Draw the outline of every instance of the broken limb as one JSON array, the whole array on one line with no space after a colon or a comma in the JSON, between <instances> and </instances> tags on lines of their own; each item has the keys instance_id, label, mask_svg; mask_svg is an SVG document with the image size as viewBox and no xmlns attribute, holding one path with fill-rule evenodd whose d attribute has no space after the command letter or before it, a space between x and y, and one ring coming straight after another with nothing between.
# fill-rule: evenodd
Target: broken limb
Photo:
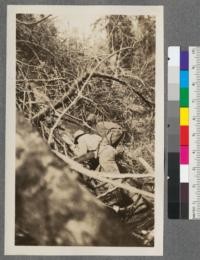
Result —
<instances>
[{"instance_id":1,"label":"broken limb","mask_svg":"<svg viewBox=\"0 0 200 260\"><path fill-rule=\"evenodd\" d=\"M99 172L89 170L83 167L78 163L73 160L54 150L53 152L61 159L68 164L71 169L74 170L79 173L88 177L96 179L105 183L107 183L111 184L116 187L121 188L130 192L131 193L137 193L147 197L154 198L154 194L150 192L145 191L131 186L129 185L117 182L101 176L99 173Z\"/></svg>"}]
</instances>

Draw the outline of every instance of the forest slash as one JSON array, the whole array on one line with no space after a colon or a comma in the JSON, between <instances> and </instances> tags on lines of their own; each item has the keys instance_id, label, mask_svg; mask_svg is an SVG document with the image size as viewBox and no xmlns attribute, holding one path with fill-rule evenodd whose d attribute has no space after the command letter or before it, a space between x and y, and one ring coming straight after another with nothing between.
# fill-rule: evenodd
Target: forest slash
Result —
<instances>
[{"instance_id":1,"label":"forest slash","mask_svg":"<svg viewBox=\"0 0 200 260\"><path fill-rule=\"evenodd\" d=\"M94 201L94 210L98 210L99 202L102 214L102 222L106 219L107 210L113 214L113 223L120 223L120 230L125 228L127 237L132 245L149 246L154 246L154 189L155 184L154 165L155 73L155 18L150 16L139 16L111 15L99 18L92 25L92 34L89 41L72 30L66 31L64 35L60 33L52 15L18 14L16 32L16 107L21 119L21 113L38 132L48 147L50 156L59 158L62 163L60 170L56 168L57 173L63 175L64 165L70 170L65 171L67 175L75 176L73 181L66 180L66 188L71 183L71 191L75 194L74 188L81 191L85 190L89 200ZM21 215L18 206L23 212L32 208L22 205L25 199L29 200L27 187L22 185L27 182L19 172L20 165L16 173L21 183L17 187L19 205L17 205L18 219L16 231L16 240L18 244L24 243L20 236L30 236L31 243L57 245L122 245L121 241L114 241L111 234L99 234L100 220L91 220L98 229L93 233L89 231L88 239L82 239L82 233L78 235L76 230L71 230L71 235L66 235L73 226L74 219L70 217L71 227L58 226L61 230L59 234L55 235L58 223L54 221L57 210L51 204L53 200L49 199L46 192L42 192L53 211L44 217L41 210L39 214L42 220L39 238L33 229L27 230L30 226L25 213ZM88 208L90 221L81 219L80 227L86 227L90 230L91 213ZM41 189L42 181L37 178L36 184L30 190ZM75 213L79 208L62 209L66 214L71 212ZM55 202L62 207L64 206L56 195ZM31 171L29 180L34 182L34 171ZM104 37L104 41L95 41L95 36ZM22 137L19 146L31 145L31 143L23 143ZM21 219L25 218L26 228L22 228L23 224ZM50 176L49 170L45 169L46 176ZM30 192L31 205L35 210L35 206L32 201ZM65 216L59 213L59 218L65 219ZM33 223L38 224L36 214ZM87 212L87 208L82 208L83 214ZM46 228L47 223L54 225ZM61 193L65 196L70 196L65 192ZM42 206L42 201L38 198L38 202ZM52 186L48 178L47 184ZM82 197L82 204L86 203ZM77 205L81 204L81 197ZM102 207L105 211L105 217L103 212ZM75 200L74 194L72 200Z\"/></svg>"}]
</instances>

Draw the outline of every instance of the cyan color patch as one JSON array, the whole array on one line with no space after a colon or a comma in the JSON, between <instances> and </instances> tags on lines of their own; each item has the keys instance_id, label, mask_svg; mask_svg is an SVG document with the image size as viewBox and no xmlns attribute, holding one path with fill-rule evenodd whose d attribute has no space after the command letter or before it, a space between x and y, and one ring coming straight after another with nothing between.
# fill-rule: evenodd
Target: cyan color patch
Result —
<instances>
[{"instance_id":1,"label":"cyan color patch","mask_svg":"<svg viewBox=\"0 0 200 260\"><path fill-rule=\"evenodd\" d=\"M188 88L189 86L189 74L188 70L181 70L180 73L180 87L183 88Z\"/></svg>"}]
</instances>

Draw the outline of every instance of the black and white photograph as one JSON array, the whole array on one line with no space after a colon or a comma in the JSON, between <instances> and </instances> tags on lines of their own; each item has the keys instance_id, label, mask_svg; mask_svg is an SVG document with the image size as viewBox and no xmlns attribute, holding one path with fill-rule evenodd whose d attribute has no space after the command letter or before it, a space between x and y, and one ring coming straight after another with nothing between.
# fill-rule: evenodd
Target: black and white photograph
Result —
<instances>
[{"instance_id":1,"label":"black and white photograph","mask_svg":"<svg viewBox=\"0 0 200 260\"><path fill-rule=\"evenodd\" d=\"M6 199L5 232L5 254L18 255L162 255L163 245L164 148L164 96L163 73L163 9L159 6L77 6L12 5L7 8L7 79L6 110Z\"/></svg>"}]
</instances>

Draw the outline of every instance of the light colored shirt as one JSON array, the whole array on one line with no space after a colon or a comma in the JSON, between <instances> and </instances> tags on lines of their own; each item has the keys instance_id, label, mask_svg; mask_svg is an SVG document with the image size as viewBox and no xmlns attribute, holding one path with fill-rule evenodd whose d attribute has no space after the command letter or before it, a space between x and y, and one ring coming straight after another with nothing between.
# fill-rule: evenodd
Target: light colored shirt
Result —
<instances>
[{"instance_id":1,"label":"light colored shirt","mask_svg":"<svg viewBox=\"0 0 200 260\"><path fill-rule=\"evenodd\" d=\"M74 150L75 155L77 156L81 156L85 154L90 151L96 151L102 139L103 138L98 135L94 134L84 134L84 135L79 137L78 140L78 144L77 144L75 149Z\"/></svg>"}]
</instances>

